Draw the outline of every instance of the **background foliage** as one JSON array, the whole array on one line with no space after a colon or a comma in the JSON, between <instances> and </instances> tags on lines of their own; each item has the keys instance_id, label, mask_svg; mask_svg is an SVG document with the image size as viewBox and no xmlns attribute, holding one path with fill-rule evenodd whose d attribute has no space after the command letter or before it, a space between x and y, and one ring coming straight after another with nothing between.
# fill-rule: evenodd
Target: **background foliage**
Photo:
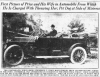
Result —
<instances>
[{"instance_id":1,"label":"background foliage","mask_svg":"<svg viewBox=\"0 0 100 77\"><path fill-rule=\"evenodd\" d=\"M68 27L70 28L70 32L73 33L83 32L84 31L84 27L83 22L82 24L80 20L73 20L69 23Z\"/></svg>"}]
</instances>

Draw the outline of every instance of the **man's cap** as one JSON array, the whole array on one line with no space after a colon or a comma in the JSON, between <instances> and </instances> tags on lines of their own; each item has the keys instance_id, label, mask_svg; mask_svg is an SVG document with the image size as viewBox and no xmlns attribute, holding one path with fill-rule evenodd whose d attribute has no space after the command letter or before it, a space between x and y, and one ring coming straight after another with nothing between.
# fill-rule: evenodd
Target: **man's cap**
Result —
<instances>
[{"instance_id":1,"label":"man's cap","mask_svg":"<svg viewBox=\"0 0 100 77\"><path fill-rule=\"evenodd\" d=\"M56 26L52 24L51 27L55 27Z\"/></svg>"}]
</instances>

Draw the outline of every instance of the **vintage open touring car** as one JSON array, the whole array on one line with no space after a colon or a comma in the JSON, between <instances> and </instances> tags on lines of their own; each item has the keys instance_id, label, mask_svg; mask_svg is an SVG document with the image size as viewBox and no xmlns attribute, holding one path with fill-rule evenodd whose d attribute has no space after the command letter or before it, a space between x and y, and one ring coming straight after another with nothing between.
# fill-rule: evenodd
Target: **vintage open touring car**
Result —
<instances>
[{"instance_id":1,"label":"vintage open touring car","mask_svg":"<svg viewBox=\"0 0 100 77\"><path fill-rule=\"evenodd\" d=\"M65 36L61 35L58 37L59 36L50 37L52 36L42 37L38 37L37 39L37 36L33 36L21 37L15 37L12 39L8 39L7 41L7 45L5 50L4 51L4 60L6 63L7 64L12 65L16 65L20 64L27 55L34 58L60 58L69 57L72 63L81 64L83 64L85 61L87 57L87 54L90 53L89 49L90 49L88 45L88 37L82 36L75 36L75 38L72 34L72 36Z\"/></svg>"}]
</instances>

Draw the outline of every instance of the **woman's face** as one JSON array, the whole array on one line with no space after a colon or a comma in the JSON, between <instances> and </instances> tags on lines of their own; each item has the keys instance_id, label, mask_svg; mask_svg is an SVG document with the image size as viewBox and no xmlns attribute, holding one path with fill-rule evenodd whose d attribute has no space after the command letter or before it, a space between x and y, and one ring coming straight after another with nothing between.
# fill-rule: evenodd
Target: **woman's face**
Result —
<instances>
[{"instance_id":1,"label":"woman's face","mask_svg":"<svg viewBox=\"0 0 100 77\"><path fill-rule=\"evenodd\" d=\"M51 27L52 30L54 30L54 27Z\"/></svg>"}]
</instances>

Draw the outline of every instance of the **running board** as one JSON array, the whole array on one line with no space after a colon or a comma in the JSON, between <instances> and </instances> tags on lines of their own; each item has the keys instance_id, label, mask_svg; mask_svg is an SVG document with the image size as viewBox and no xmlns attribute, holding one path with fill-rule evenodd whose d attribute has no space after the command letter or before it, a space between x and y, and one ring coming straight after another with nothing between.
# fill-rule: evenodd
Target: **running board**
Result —
<instances>
[{"instance_id":1,"label":"running board","mask_svg":"<svg viewBox=\"0 0 100 77\"><path fill-rule=\"evenodd\" d=\"M35 56L35 58L65 58L70 56L65 55L67 56Z\"/></svg>"}]
</instances>

